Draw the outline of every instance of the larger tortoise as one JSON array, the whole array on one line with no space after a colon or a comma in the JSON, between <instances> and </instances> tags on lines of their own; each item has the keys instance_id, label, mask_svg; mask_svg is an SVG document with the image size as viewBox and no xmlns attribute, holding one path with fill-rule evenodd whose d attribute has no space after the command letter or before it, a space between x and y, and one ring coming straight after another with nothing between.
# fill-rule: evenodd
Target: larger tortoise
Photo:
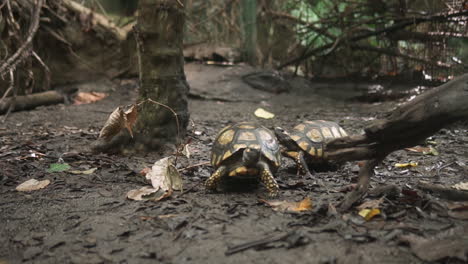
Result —
<instances>
[{"instance_id":1,"label":"larger tortoise","mask_svg":"<svg viewBox=\"0 0 468 264\"><path fill-rule=\"evenodd\" d=\"M284 156L294 159L298 167L298 171L302 174L311 174L307 164L324 165L324 164L329 165L327 158L327 154L324 150L324 141L347 136L346 131L335 122L320 120L315 120L313 121L305 121L294 127L294 128L290 134L280 127L275 127L275 134L281 145L281 151Z\"/></svg>"},{"instance_id":2,"label":"larger tortoise","mask_svg":"<svg viewBox=\"0 0 468 264\"><path fill-rule=\"evenodd\" d=\"M211 165L217 169L207 180L205 185L208 190L215 190L223 177L233 177L246 175L253 176L260 176L260 180L266 187L270 196L274 197L278 195L279 189L278 185L273 175L281 164L281 155L278 141L275 137L273 132L265 127L249 122L241 122L224 128L220 131L213 144L211 156Z\"/></svg>"}]
</instances>

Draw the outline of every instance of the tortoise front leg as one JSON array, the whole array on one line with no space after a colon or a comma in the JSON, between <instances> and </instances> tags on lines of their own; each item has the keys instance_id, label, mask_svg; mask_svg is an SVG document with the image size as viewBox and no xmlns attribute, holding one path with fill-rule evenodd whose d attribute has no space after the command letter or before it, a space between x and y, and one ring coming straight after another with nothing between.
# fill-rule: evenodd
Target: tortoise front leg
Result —
<instances>
[{"instance_id":1,"label":"tortoise front leg","mask_svg":"<svg viewBox=\"0 0 468 264\"><path fill-rule=\"evenodd\" d=\"M223 176L225 175L227 171L227 167L225 166L221 166L206 180L205 185L206 189L214 191L217 187L222 177Z\"/></svg>"},{"instance_id":2,"label":"tortoise front leg","mask_svg":"<svg viewBox=\"0 0 468 264\"><path fill-rule=\"evenodd\" d=\"M258 166L260 170L261 181L266 187L269 193L269 197L274 197L278 196L279 192L279 187L267 163L263 161L258 162Z\"/></svg>"},{"instance_id":3,"label":"tortoise front leg","mask_svg":"<svg viewBox=\"0 0 468 264\"><path fill-rule=\"evenodd\" d=\"M304 158L304 153L303 151L299 151L297 157L296 155L295 161L297 165L297 174L308 175L312 175Z\"/></svg>"}]
</instances>

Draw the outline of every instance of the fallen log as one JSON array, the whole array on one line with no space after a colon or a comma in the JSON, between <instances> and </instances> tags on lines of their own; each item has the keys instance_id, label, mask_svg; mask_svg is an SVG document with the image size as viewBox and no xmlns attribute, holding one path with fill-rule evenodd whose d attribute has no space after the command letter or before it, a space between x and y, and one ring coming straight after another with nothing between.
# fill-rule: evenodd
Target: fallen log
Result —
<instances>
[{"instance_id":1,"label":"fallen log","mask_svg":"<svg viewBox=\"0 0 468 264\"><path fill-rule=\"evenodd\" d=\"M373 174L374 169L386 156L394 151L416 145L422 140L450 124L468 117L468 73L420 95L389 113L385 119L376 122L365 129L365 134L336 139L327 143L325 147L330 160L340 161L367 160L360 170L358 182L356 189L347 195L340 206L340 210L347 210L367 192L370 178Z\"/></svg>"},{"instance_id":2,"label":"fallen log","mask_svg":"<svg viewBox=\"0 0 468 264\"><path fill-rule=\"evenodd\" d=\"M12 107L11 111L29 110L39 106L57 104L65 102L65 94L53 90L49 91L38 93L22 96L10 97L4 98L6 99L0 101L0 115L7 113L11 106Z\"/></svg>"}]
</instances>

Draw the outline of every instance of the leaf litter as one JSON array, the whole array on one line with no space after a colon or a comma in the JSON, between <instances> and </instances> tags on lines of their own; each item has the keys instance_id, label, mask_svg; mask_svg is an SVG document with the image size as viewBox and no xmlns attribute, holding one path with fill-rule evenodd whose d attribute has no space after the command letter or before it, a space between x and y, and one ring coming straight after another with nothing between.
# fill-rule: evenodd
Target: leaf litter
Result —
<instances>
[{"instance_id":1,"label":"leaf litter","mask_svg":"<svg viewBox=\"0 0 468 264\"><path fill-rule=\"evenodd\" d=\"M151 183L152 187L145 186L139 189L130 190L127 194L127 198L129 199L141 201L142 200L150 200L157 201L168 198L172 195L174 190L183 191L183 183L181 175L178 171L174 165L174 157L165 157L155 162L151 169L147 168L143 169L139 174L144 174L147 181ZM155 197L151 195L155 193L160 190L164 192L162 195Z\"/></svg>"},{"instance_id":2,"label":"leaf litter","mask_svg":"<svg viewBox=\"0 0 468 264\"><path fill-rule=\"evenodd\" d=\"M16 190L22 192L26 192L33 191L45 188L47 186L50 184L50 180L46 179L46 180L39 181L35 179L31 179L22 183L16 187Z\"/></svg>"}]
</instances>

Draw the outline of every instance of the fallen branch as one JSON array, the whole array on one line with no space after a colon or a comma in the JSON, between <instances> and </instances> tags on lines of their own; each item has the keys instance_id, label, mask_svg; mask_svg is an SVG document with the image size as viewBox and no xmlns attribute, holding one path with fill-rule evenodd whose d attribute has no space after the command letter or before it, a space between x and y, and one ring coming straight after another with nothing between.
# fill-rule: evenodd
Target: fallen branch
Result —
<instances>
[{"instance_id":1,"label":"fallen branch","mask_svg":"<svg viewBox=\"0 0 468 264\"><path fill-rule=\"evenodd\" d=\"M417 187L422 190L432 192L438 196L438 197L454 201L468 201L468 192L459 190L449 187L444 186L439 184L432 184L427 182L421 181L420 180Z\"/></svg>"},{"instance_id":2,"label":"fallen branch","mask_svg":"<svg viewBox=\"0 0 468 264\"><path fill-rule=\"evenodd\" d=\"M12 111L16 111L32 109L39 106L49 105L63 103L65 99L64 95L56 91L47 91L45 92L32 94L23 96L9 97L6 98L0 102L0 114L4 114L8 111L10 107L12 107Z\"/></svg>"},{"instance_id":3,"label":"fallen branch","mask_svg":"<svg viewBox=\"0 0 468 264\"><path fill-rule=\"evenodd\" d=\"M365 129L365 134L337 139L326 144L326 151L330 160L340 161L363 160L369 160L360 170L357 188L346 197L340 209L346 210L366 193L369 183L369 179L373 174L374 167L389 154L394 151L413 146L439 130L459 120L465 120L468 116L468 73L453 80L422 94L391 112L387 118L376 122Z\"/></svg>"},{"instance_id":4,"label":"fallen branch","mask_svg":"<svg viewBox=\"0 0 468 264\"><path fill-rule=\"evenodd\" d=\"M98 25L106 29L110 32L114 34L114 35L118 40L122 41L126 39L128 34L132 27L128 27L124 30L116 25L106 17L98 13L94 12L90 9L74 1L70 0L62 0L63 4L68 8L78 13L90 15L93 25Z\"/></svg>"}]
</instances>

